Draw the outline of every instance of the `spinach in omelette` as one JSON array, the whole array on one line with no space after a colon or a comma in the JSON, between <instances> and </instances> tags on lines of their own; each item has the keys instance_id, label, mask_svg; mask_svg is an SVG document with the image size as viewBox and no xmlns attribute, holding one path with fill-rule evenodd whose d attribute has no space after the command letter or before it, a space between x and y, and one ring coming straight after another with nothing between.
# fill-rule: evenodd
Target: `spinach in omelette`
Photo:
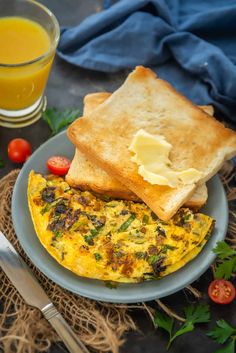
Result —
<instances>
[{"instance_id":1,"label":"spinach in omelette","mask_svg":"<svg viewBox=\"0 0 236 353\"><path fill-rule=\"evenodd\" d=\"M175 216L168 222L163 222L143 203L137 203L130 201L108 199L86 191L81 191L70 187L63 178L52 175L44 176L31 171L28 184L28 203L35 229L39 240L49 253L63 266L80 276L102 280L131 283L156 278L160 278L177 270L191 260L201 251L212 231L214 224L214 220L208 216L200 213L193 213L189 208L181 208Z\"/></svg>"}]
</instances>

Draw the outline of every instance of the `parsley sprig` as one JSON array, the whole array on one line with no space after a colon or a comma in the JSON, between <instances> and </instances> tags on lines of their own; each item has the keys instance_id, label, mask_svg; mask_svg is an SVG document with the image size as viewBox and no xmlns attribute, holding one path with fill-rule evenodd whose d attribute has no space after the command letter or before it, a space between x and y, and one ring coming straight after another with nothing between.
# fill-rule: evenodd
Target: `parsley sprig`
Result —
<instances>
[{"instance_id":1,"label":"parsley sprig","mask_svg":"<svg viewBox=\"0 0 236 353\"><path fill-rule=\"evenodd\" d=\"M222 319L216 322L217 326L207 333L207 335L217 342L223 345L226 341L228 344L221 349L218 350L214 353L234 353L235 351L236 332L236 328L235 328L228 324L225 320Z\"/></svg>"},{"instance_id":2,"label":"parsley sprig","mask_svg":"<svg viewBox=\"0 0 236 353\"><path fill-rule=\"evenodd\" d=\"M49 108L47 109L46 109L42 116L43 120L45 120L48 124L52 131L52 135L55 135L71 124L72 122L80 116L80 111L77 109L69 109L61 111L55 108Z\"/></svg>"},{"instance_id":3,"label":"parsley sprig","mask_svg":"<svg viewBox=\"0 0 236 353\"><path fill-rule=\"evenodd\" d=\"M213 251L217 256L219 258L219 262L216 267L215 276L216 279L222 279L220 278L229 279L234 274L236 273L236 251L229 246L225 241L219 241L221 242L217 242L217 244Z\"/></svg>"},{"instance_id":4,"label":"parsley sprig","mask_svg":"<svg viewBox=\"0 0 236 353\"><path fill-rule=\"evenodd\" d=\"M173 332L174 324L174 319L159 311L157 311L154 318L154 322L155 326L163 329L168 332L169 336L169 340L168 342L167 349L169 349L174 340L178 337L186 333L194 330L195 324L200 323L205 323L209 322L210 318L209 305L200 304L195 306L191 305L185 308L184 307L185 321L177 331Z\"/></svg>"}]
</instances>

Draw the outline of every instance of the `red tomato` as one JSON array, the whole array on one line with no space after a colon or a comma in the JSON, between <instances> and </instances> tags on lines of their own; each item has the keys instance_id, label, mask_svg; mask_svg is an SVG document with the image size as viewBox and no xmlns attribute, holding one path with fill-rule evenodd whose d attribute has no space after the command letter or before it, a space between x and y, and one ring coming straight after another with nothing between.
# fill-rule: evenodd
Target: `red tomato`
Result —
<instances>
[{"instance_id":1,"label":"red tomato","mask_svg":"<svg viewBox=\"0 0 236 353\"><path fill-rule=\"evenodd\" d=\"M32 154L32 151L30 143L26 140L21 138L17 138L12 140L11 140L9 144L8 145L8 156L11 161L15 163L22 163L26 161L28 157Z\"/></svg>"},{"instance_id":2,"label":"red tomato","mask_svg":"<svg viewBox=\"0 0 236 353\"><path fill-rule=\"evenodd\" d=\"M221 304L227 304L234 300L236 293L235 288L231 282L223 279L218 279L220 280L215 280L211 282L208 288L208 294L211 299L216 303Z\"/></svg>"},{"instance_id":3,"label":"red tomato","mask_svg":"<svg viewBox=\"0 0 236 353\"><path fill-rule=\"evenodd\" d=\"M70 167L71 161L65 157L63 156L51 156L47 161L47 166L49 171L54 174L57 175L61 176L67 174L68 171Z\"/></svg>"}]
</instances>

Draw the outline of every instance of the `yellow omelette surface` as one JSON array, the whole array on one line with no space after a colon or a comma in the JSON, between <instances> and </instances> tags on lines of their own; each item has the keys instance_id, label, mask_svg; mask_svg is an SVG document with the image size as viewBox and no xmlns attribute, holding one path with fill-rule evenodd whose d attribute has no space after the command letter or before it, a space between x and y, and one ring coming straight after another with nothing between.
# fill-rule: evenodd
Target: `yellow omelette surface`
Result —
<instances>
[{"instance_id":1,"label":"yellow omelette surface","mask_svg":"<svg viewBox=\"0 0 236 353\"><path fill-rule=\"evenodd\" d=\"M81 191L70 188L63 178L57 177L52 175L44 176L31 171L28 183L28 202L31 215L38 238L47 251L63 266L80 276L105 280L121 282L139 282L145 280L162 277L181 268L199 253L211 234L214 224L214 220L208 216L200 213L195 213L184 207L168 222L163 222L143 203L135 203L131 201L113 200L93 194L87 191Z\"/></svg>"}]
</instances>

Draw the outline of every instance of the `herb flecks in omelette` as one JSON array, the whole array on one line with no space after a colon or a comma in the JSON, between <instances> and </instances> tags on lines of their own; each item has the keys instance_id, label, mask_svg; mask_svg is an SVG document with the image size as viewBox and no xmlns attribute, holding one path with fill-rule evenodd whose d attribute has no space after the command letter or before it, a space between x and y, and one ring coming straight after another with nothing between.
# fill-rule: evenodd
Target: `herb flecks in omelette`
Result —
<instances>
[{"instance_id":1,"label":"herb flecks in omelette","mask_svg":"<svg viewBox=\"0 0 236 353\"><path fill-rule=\"evenodd\" d=\"M107 281L126 282L136 282L160 278L182 267L199 253L206 242L206 238L211 233L214 223L211 218L200 213L195 214L187 208L183 208L168 222L163 222L143 203L136 203L131 201L113 200L101 197L87 191L82 191L71 188L63 178L55 176L44 177L31 171L28 187L28 201L32 217L37 234L41 242L47 250L58 262L78 275Z\"/></svg>"},{"instance_id":2,"label":"herb flecks in omelette","mask_svg":"<svg viewBox=\"0 0 236 353\"><path fill-rule=\"evenodd\" d=\"M55 199L55 187L45 187L41 192L42 200L46 202L47 203L52 203Z\"/></svg>"},{"instance_id":3,"label":"herb flecks in omelette","mask_svg":"<svg viewBox=\"0 0 236 353\"><path fill-rule=\"evenodd\" d=\"M101 254L97 253L94 253L94 258L95 256L96 261L100 261L102 258Z\"/></svg>"}]
</instances>

